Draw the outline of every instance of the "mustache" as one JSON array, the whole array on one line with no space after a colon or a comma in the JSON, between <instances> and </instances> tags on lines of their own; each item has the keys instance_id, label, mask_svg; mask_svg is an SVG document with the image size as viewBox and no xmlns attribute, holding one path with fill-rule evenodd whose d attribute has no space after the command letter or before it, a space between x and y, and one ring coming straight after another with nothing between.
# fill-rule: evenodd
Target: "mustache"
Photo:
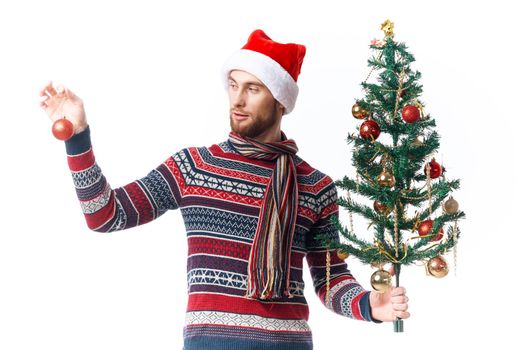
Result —
<instances>
[{"instance_id":1,"label":"mustache","mask_svg":"<svg viewBox=\"0 0 525 350\"><path fill-rule=\"evenodd\" d=\"M249 114L243 111L235 110L231 110L231 113L241 114L245 115L249 115Z\"/></svg>"}]
</instances>

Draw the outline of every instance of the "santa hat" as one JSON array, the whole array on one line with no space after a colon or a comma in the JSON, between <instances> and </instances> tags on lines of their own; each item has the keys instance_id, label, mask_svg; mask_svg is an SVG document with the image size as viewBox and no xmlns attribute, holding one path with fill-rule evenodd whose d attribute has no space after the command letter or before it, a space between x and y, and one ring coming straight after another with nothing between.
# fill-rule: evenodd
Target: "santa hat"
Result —
<instances>
[{"instance_id":1,"label":"santa hat","mask_svg":"<svg viewBox=\"0 0 525 350\"><path fill-rule=\"evenodd\" d=\"M288 114L293 110L298 94L299 89L297 83L298 77L306 50L305 46L299 44L289 43L285 44L276 42L271 39L261 30L257 29L251 33L246 44L239 50L233 53L224 64L222 70L222 76L227 89L229 73L233 70L242 70L254 75L270 90L275 99L281 103L285 109L284 114Z\"/></svg>"}]
</instances>

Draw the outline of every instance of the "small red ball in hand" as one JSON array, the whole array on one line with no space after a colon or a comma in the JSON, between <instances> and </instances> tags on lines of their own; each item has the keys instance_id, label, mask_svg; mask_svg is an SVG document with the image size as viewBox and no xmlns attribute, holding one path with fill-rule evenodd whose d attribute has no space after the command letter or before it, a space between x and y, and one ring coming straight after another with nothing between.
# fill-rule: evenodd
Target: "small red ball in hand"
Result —
<instances>
[{"instance_id":1,"label":"small red ball in hand","mask_svg":"<svg viewBox=\"0 0 525 350\"><path fill-rule=\"evenodd\" d=\"M373 120L367 120L361 124L360 129L360 136L366 139L374 139L374 140L378 138L380 134L380 128L378 124L378 123Z\"/></svg>"},{"instance_id":2,"label":"small red ball in hand","mask_svg":"<svg viewBox=\"0 0 525 350\"><path fill-rule=\"evenodd\" d=\"M404 121L408 123L412 123L417 122L420 118L420 111L418 107L411 105L409 105L402 108L402 117Z\"/></svg>"},{"instance_id":3,"label":"small red ball in hand","mask_svg":"<svg viewBox=\"0 0 525 350\"><path fill-rule=\"evenodd\" d=\"M58 139L61 140L65 141L69 139L73 136L74 132L74 128L72 122L67 119L64 117L65 118L58 119L53 123L52 130L53 135Z\"/></svg>"}]
</instances>

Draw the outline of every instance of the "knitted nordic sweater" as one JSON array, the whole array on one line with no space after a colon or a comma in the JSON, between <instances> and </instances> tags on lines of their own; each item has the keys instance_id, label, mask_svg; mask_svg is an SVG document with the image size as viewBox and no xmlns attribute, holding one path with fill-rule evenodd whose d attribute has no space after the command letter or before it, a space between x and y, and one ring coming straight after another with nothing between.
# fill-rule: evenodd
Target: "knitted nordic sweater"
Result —
<instances>
[{"instance_id":1,"label":"knitted nordic sweater","mask_svg":"<svg viewBox=\"0 0 525 350\"><path fill-rule=\"evenodd\" d=\"M228 140L208 147L193 147L185 148L172 155L145 176L124 186L112 189L95 160L88 128L65 142L68 162L78 198L88 226L92 231L105 232L127 229L150 222L171 209L180 209L185 225L188 245L187 274L188 304L183 334L185 350L230 350L234 349L283 350L301 350L312 349L312 334L308 324L309 310L304 294L303 261L306 256L316 293L325 306L326 280L326 250L314 236L319 233L327 233L335 239L339 238L337 230L330 222L331 215L338 215L337 190L331 178L312 167L296 155L299 196L299 205L292 250L290 287L293 298L284 298L272 301L263 301L245 298L249 254L255 232L264 190L270 179L274 162L247 158L239 154ZM359 320L372 321L368 293L353 277L342 260L332 250L331 255L330 303L326 307L338 314Z\"/></svg>"}]
</instances>

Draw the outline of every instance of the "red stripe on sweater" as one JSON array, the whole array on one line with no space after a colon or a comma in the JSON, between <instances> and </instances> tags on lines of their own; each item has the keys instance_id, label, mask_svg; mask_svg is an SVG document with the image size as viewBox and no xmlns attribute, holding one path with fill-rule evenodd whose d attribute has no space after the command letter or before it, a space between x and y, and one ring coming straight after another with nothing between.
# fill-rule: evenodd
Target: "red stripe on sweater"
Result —
<instances>
[{"instance_id":1,"label":"red stripe on sweater","mask_svg":"<svg viewBox=\"0 0 525 350\"><path fill-rule=\"evenodd\" d=\"M332 214L338 212L338 205L336 202L332 202L331 204L324 208L323 209L320 214L321 219L322 218L325 218Z\"/></svg>"},{"instance_id":2,"label":"red stripe on sweater","mask_svg":"<svg viewBox=\"0 0 525 350\"><path fill-rule=\"evenodd\" d=\"M169 157L164 163L171 173L175 179L177 184L179 188L179 192L181 193L181 196L184 196L184 192L185 186L186 184L182 174L180 171L178 166L175 160L171 157Z\"/></svg>"},{"instance_id":3,"label":"red stripe on sweater","mask_svg":"<svg viewBox=\"0 0 525 350\"><path fill-rule=\"evenodd\" d=\"M326 264L326 250L322 251L309 251L307 255L307 261L310 267L311 266L325 266ZM332 250L331 252L330 250L330 259L331 265L340 264L346 262L337 256L337 252L336 250Z\"/></svg>"},{"instance_id":4,"label":"red stripe on sweater","mask_svg":"<svg viewBox=\"0 0 525 350\"><path fill-rule=\"evenodd\" d=\"M286 319L303 319L308 320L309 314L309 310L308 305L297 303L264 302L237 296L238 297L209 293L191 293L188 298L187 312L196 311L214 311L229 312L243 314L254 314L263 317L268 317Z\"/></svg>"},{"instance_id":5,"label":"red stripe on sweater","mask_svg":"<svg viewBox=\"0 0 525 350\"><path fill-rule=\"evenodd\" d=\"M188 239L188 255L199 254L209 254L228 257L233 257L247 260L252 245L245 243L208 237L190 236Z\"/></svg>"},{"instance_id":6,"label":"red stripe on sweater","mask_svg":"<svg viewBox=\"0 0 525 350\"><path fill-rule=\"evenodd\" d=\"M299 184L299 191L303 192L307 192L315 194L319 193L319 191L323 189L328 185L334 181L330 178L331 177L326 176L316 183L312 185L304 184Z\"/></svg>"},{"instance_id":7,"label":"red stripe on sweater","mask_svg":"<svg viewBox=\"0 0 525 350\"><path fill-rule=\"evenodd\" d=\"M298 206L298 214L308 218L311 222L315 222L318 218L318 214L309 208L301 206Z\"/></svg>"},{"instance_id":8,"label":"red stripe on sweater","mask_svg":"<svg viewBox=\"0 0 525 350\"><path fill-rule=\"evenodd\" d=\"M220 200L253 206L257 207L261 207L261 198L257 198L249 197L224 191L221 191L209 188L198 186L187 186L185 189L185 195L190 195L201 196L206 198L211 197L215 199Z\"/></svg>"},{"instance_id":9,"label":"red stripe on sweater","mask_svg":"<svg viewBox=\"0 0 525 350\"><path fill-rule=\"evenodd\" d=\"M139 218L138 224L140 225L151 221L154 217L153 212L153 207L149 199L146 195L142 189L136 182L131 182L133 183L128 184L123 187L128 194L138 214Z\"/></svg>"},{"instance_id":10,"label":"red stripe on sweater","mask_svg":"<svg viewBox=\"0 0 525 350\"><path fill-rule=\"evenodd\" d=\"M297 165L297 174L300 175L308 175L316 171L316 169L315 169L308 164L308 163L303 160L298 164Z\"/></svg>"},{"instance_id":11,"label":"red stripe on sweater","mask_svg":"<svg viewBox=\"0 0 525 350\"><path fill-rule=\"evenodd\" d=\"M227 168L217 167L207 163L203 160L200 154L196 148L189 148L190 154L197 168L207 171L224 176L245 180L260 184L266 184L269 182L269 178L249 173ZM246 158L242 156L242 160L246 161ZM249 161L252 163L252 160Z\"/></svg>"},{"instance_id":12,"label":"red stripe on sweater","mask_svg":"<svg viewBox=\"0 0 525 350\"><path fill-rule=\"evenodd\" d=\"M363 320L364 318L361 313L361 311L359 307L359 302L365 293L366 292L363 292L352 299L351 306L352 310L352 314L356 320Z\"/></svg>"},{"instance_id":13,"label":"red stripe on sweater","mask_svg":"<svg viewBox=\"0 0 525 350\"><path fill-rule=\"evenodd\" d=\"M68 155L67 158L68 165L71 171L75 171L76 172L81 171L87 169L92 166L95 162L93 151L91 147L89 150L84 153L77 155Z\"/></svg>"}]
</instances>

